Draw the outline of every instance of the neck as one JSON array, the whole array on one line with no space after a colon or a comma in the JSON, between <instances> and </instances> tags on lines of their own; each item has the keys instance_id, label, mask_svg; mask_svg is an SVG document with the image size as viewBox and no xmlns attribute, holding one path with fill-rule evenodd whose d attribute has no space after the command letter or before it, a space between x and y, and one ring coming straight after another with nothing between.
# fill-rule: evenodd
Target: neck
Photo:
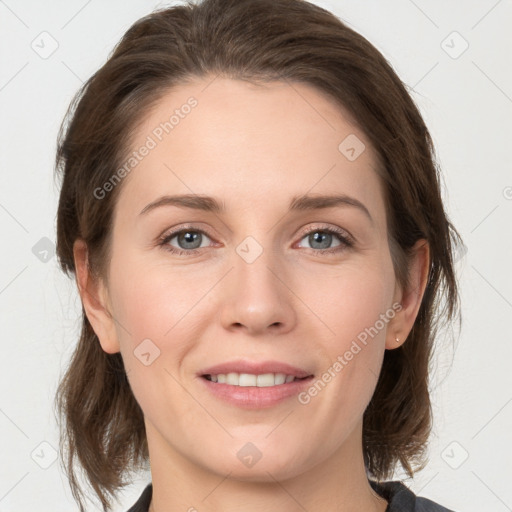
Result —
<instances>
[{"instance_id":1,"label":"neck","mask_svg":"<svg viewBox=\"0 0 512 512\"><path fill-rule=\"evenodd\" d=\"M241 510L252 512L264 510L279 510L283 512L296 512L301 509L310 512L323 512L327 510L341 512L354 512L362 510L369 512L385 512L388 502L375 493L369 484L364 466L361 439L362 425L327 459L292 477L278 481L271 473L260 466L260 472L249 480L234 477L231 471L217 473L186 458L162 439L156 430L147 423L147 430L153 489L152 499L149 512L168 512L176 510L191 512L233 512Z\"/></svg>"}]
</instances>

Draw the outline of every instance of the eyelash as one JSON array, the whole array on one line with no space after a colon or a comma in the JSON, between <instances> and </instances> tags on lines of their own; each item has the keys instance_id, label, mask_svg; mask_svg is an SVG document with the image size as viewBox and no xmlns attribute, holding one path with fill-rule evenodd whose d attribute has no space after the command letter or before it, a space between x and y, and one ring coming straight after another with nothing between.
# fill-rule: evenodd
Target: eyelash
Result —
<instances>
[{"instance_id":1,"label":"eyelash","mask_svg":"<svg viewBox=\"0 0 512 512\"><path fill-rule=\"evenodd\" d=\"M316 232L325 233L336 235L341 243L342 244L329 249L322 249L306 248L320 255L331 255L335 253L339 253L354 246L354 242L353 238L341 230L335 228L317 227L302 233L299 241L311 234ZM191 249L187 250L180 249L169 245L169 243L175 236L185 232L201 233L212 239L213 237L203 230L191 227L183 227L180 229L164 235L159 238L158 245L159 246L173 254L182 255L193 255L198 253L202 248Z\"/></svg>"}]
</instances>

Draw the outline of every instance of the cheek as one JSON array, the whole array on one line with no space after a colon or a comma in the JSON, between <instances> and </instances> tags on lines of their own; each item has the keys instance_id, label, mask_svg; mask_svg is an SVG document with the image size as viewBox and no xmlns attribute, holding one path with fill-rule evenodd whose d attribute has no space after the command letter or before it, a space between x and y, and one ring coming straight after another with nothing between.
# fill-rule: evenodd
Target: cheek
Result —
<instances>
[{"instance_id":1,"label":"cheek","mask_svg":"<svg viewBox=\"0 0 512 512\"><path fill-rule=\"evenodd\" d=\"M385 348L386 333L395 312L391 307L394 288L394 276L391 265L384 262L372 266L345 268L336 276L315 281L317 285L323 284L323 294L318 286L309 296L312 306L329 330L322 327L322 331L330 334L319 338L324 340L321 347L325 362L325 367L319 377L321 382L316 386L320 391L324 386L331 389L326 400L332 408L333 413L343 415L343 411L358 409L361 414L373 394L379 373ZM336 406L332 407L334 399Z\"/></svg>"},{"instance_id":2,"label":"cheek","mask_svg":"<svg viewBox=\"0 0 512 512\"><path fill-rule=\"evenodd\" d=\"M160 265L151 265L144 262L126 262L117 266L112 272L112 303L117 319L122 326L118 326L118 332L125 343L135 345L146 338L152 339L159 345L167 342L179 328L182 321L186 322L187 316L193 309L200 298L204 286L198 286L198 280L183 280L183 271Z\"/></svg>"},{"instance_id":3,"label":"cheek","mask_svg":"<svg viewBox=\"0 0 512 512\"><path fill-rule=\"evenodd\" d=\"M128 258L116 265L113 260L111 273L112 291L112 304L116 317L116 329L123 359L134 393L146 402L142 395L161 396L162 385L169 388L169 394L175 396L182 394L181 390L172 377L182 379L187 368L184 362L188 361L187 355L193 352L204 335L203 331L217 310L207 311L208 293L218 280L213 272L205 270L192 273L188 272L181 266L173 267L167 264L156 264L146 260L142 261L134 257L131 262Z\"/></svg>"},{"instance_id":4,"label":"cheek","mask_svg":"<svg viewBox=\"0 0 512 512\"><path fill-rule=\"evenodd\" d=\"M183 399L182 387L177 383L183 377L180 373L180 365L192 348L199 337L190 322L196 311L194 307L204 293L203 286L186 286L176 271L160 266L152 266L145 263L135 263L131 265L126 261L119 265L112 264L111 281L113 291L111 295L112 304L116 317L116 330L119 338L124 365L134 395L146 414L151 418L158 418L162 406L172 416L173 411L185 415L194 406Z\"/></svg>"},{"instance_id":5,"label":"cheek","mask_svg":"<svg viewBox=\"0 0 512 512\"><path fill-rule=\"evenodd\" d=\"M173 266L125 257L112 262L111 273L111 296L119 338L123 349L133 351L143 340L150 339L163 351L172 345L173 358L179 359L192 339L191 332L197 329L209 318L214 321L223 306L224 292L218 282L225 269L207 267L191 269L183 266ZM375 324L381 314L389 308L393 291L394 277L390 260L381 257L364 260L357 258L343 262L337 267L302 265L288 267L283 277L293 292L289 298L301 319L297 327L311 333L313 344L322 351L328 350L330 357L337 356L349 348L350 342ZM300 297L299 302L294 295Z\"/></svg>"},{"instance_id":6,"label":"cheek","mask_svg":"<svg viewBox=\"0 0 512 512\"><path fill-rule=\"evenodd\" d=\"M306 297L307 304L323 323L322 332L331 335L326 338L331 340L329 347L343 349L345 345L373 326L390 309L394 290L394 275L390 261L377 261L373 264L361 265L357 261L341 266L339 271L315 275L315 279L309 279L309 286L303 288L301 296ZM385 334L385 326L380 321L377 326L378 330Z\"/></svg>"}]
</instances>

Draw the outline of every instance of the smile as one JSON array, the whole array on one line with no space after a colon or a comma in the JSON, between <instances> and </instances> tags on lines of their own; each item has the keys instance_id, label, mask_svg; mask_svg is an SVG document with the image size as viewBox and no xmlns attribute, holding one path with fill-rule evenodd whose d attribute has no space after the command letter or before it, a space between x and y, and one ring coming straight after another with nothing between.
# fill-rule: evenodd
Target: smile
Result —
<instances>
[{"instance_id":1,"label":"smile","mask_svg":"<svg viewBox=\"0 0 512 512\"><path fill-rule=\"evenodd\" d=\"M304 380L292 375L287 375L284 373L276 373L254 374L230 372L232 373L214 375L210 374L204 375L204 378L212 382L226 384L234 386L247 387L267 387L286 384L298 380Z\"/></svg>"},{"instance_id":2,"label":"smile","mask_svg":"<svg viewBox=\"0 0 512 512\"><path fill-rule=\"evenodd\" d=\"M203 374L199 380L203 385L208 394L223 402L242 409L264 409L276 406L291 399L306 389L314 377L313 375L301 378L281 373L254 374L240 373L228 373L226 374Z\"/></svg>"}]
</instances>

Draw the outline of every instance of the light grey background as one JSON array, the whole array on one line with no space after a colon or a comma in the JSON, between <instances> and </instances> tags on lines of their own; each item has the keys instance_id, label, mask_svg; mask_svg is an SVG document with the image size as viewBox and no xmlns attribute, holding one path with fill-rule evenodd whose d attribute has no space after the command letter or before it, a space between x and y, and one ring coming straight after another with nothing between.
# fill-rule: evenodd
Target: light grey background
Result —
<instances>
[{"instance_id":1,"label":"light grey background","mask_svg":"<svg viewBox=\"0 0 512 512\"><path fill-rule=\"evenodd\" d=\"M380 49L407 85L424 116L436 144L444 178L443 194L451 219L463 236L468 250L456 264L462 292L463 326L455 353L448 338L441 338L436 370L432 377L435 423L428 466L407 484L416 492L460 512L512 511L512 490L509 483L512 472L512 388L510 379L512 298L512 229L512 174L510 165L512 94L511 47L512 1L333 0L313 2L332 11ZM0 380L0 512L40 511L51 512L77 510L61 468L55 459L59 433L52 412L55 389L78 336L80 304L73 282L59 272L53 251L58 190L52 178L55 144L58 126L75 91L106 59L113 46L135 20L164 4L151 1L54 0L50 2L0 0L0 173L0 225L3 241L0 256L1 365ZM125 491L117 511L125 511L137 498L151 475L143 475Z\"/></svg>"}]
</instances>

